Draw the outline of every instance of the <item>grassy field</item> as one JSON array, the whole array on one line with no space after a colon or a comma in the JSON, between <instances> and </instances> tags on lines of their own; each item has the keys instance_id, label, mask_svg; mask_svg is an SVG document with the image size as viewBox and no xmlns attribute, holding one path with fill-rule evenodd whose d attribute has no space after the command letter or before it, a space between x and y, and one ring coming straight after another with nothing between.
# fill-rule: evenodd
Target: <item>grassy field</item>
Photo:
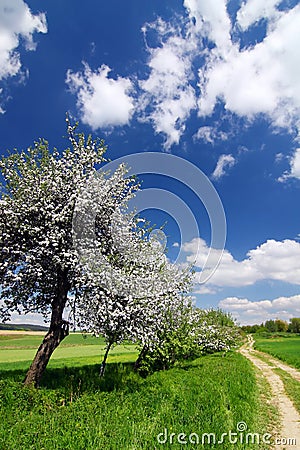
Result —
<instances>
[{"instance_id":1,"label":"grassy field","mask_svg":"<svg viewBox=\"0 0 300 450\"><path fill-rule=\"evenodd\" d=\"M117 347L111 358L104 379L99 378L99 355L103 350L103 343L88 337L83 343L80 335L71 335L56 352L44 376L41 388L37 390L24 388L21 383L28 365L26 351L35 351L36 336L28 336L15 339L1 339L0 394L0 450L68 450L99 450L105 449L127 450L196 448L193 444L178 444L178 435L183 432L188 440L191 433L196 433L200 440L199 447L206 449L232 449L233 445L225 437L222 443L207 443L210 438L203 433L214 433L217 442L223 433L231 431L236 432L238 422L246 422L249 431L263 434L266 430L266 424L261 417L258 390L253 369L250 363L238 353L212 355L200 358L192 362L188 362L168 371L156 373L144 379L133 372L132 363L135 350L132 346ZM234 445L235 449L250 449L249 444L239 442ZM21 358L22 351L26 352L26 358L13 362L12 355ZM251 450L265 448L252 443ZM1 352L6 352L7 362ZM93 358L97 359L98 364L93 363ZM160 439L160 444L157 437L161 432ZM201 445L203 435L205 443Z\"/></svg>"},{"instance_id":2,"label":"grassy field","mask_svg":"<svg viewBox=\"0 0 300 450\"><path fill-rule=\"evenodd\" d=\"M255 349L268 353L273 356L286 362L292 366L300 369L300 335L285 333L281 335L271 335L267 337L263 337L258 335L254 335L255 343Z\"/></svg>"},{"instance_id":3,"label":"grassy field","mask_svg":"<svg viewBox=\"0 0 300 450\"><path fill-rule=\"evenodd\" d=\"M90 336L84 337L78 333L71 333L54 352L48 367L58 367L65 366L69 367L80 366L84 364L93 364L100 363L105 351L105 345L103 339ZM42 335L23 335L0 335L0 371L3 369L7 370L20 369L29 366L43 337ZM121 361L134 362L138 354L136 348L132 345L121 345L111 350L108 362Z\"/></svg>"}]
</instances>

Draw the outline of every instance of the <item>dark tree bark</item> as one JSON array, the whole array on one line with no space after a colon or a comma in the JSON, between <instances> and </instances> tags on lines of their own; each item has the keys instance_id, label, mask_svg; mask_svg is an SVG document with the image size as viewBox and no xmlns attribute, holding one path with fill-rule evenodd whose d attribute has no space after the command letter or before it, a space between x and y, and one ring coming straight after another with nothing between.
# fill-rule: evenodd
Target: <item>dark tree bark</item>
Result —
<instances>
[{"instance_id":1,"label":"dark tree bark","mask_svg":"<svg viewBox=\"0 0 300 450\"><path fill-rule=\"evenodd\" d=\"M100 369L99 376L102 377L104 376L106 366L106 362L108 355L109 352L112 345L112 342L110 342L107 347L103 360L101 364Z\"/></svg>"},{"instance_id":2,"label":"dark tree bark","mask_svg":"<svg viewBox=\"0 0 300 450\"><path fill-rule=\"evenodd\" d=\"M134 371L138 371L144 358L148 351L148 347L145 345L144 345L141 351L138 356L137 360L135 362L134 367Z\"/></svg>"},{"instance_id":3,"label":"dark tree bark","mask_svg":"<svg viewBox=\"0 0 300 450\"><path fill-rule=\"evenodd\" d=\"M52 309L50 325L49 329L37 351L33 361L26 375L24 382L25 385L33 385L38 388L42 376L50 359L50 358L54 351L65 337L69 334L69 323L62 319L64 309L66 304L69 287L66 274L60 272L58 275L58 279L57 294L52 303Z\"/></svg>"}]
</instances>

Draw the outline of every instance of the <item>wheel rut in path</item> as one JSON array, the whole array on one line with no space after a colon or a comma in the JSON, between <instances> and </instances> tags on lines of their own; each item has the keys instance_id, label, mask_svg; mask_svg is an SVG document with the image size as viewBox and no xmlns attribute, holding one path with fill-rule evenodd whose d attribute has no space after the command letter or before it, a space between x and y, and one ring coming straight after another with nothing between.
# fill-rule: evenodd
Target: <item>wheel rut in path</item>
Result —
<instances>
[{"instance_id":1,"label":"wheel rut in path","mask_svg":"<svg viewBox=\"0 0 300 450\"><path fill-rule=\"evenodd\" d=\"M286 394L283 382L278 374L275 373L273 369L278 367L287 372L297 380L300 381L300 372L270 357L266 354L253 349L254 340L250 335L248 341L239 351L254 364L257 368L261 370L263 374L270 386L275 406L276 406L279 412L281 421L281 426L277 433L278 437L279 438L283 439L284 444L273 445L275 450L300 450L300 415L290 399ZM258 355L262 355L269 360L272 366L260 359ZM294 439L297 444L288 445L286 439Z\"/></svg>"}]
</instances>

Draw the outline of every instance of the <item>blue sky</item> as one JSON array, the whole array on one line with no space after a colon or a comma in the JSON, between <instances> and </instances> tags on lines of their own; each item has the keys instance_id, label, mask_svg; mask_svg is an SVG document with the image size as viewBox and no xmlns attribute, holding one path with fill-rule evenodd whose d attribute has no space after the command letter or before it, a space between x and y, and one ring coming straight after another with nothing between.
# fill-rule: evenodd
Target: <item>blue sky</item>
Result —
<instances>
[{"instance_id":1,"label":"blue sky","mask_svg":"<svg viewBox=\"0 0 300 450\"><path fill-rule=\"evenodd\" d=\"M227 237L224 253L218 268L208 282L195 286L195 296L200 307L219 306L230 311L242 323L253 323L276 317L288 320L292 316L300 316L300 214L299 210L300 176L300 6L298 1L261 0L233 1L179 0L142 2L138 0L112 0L108 2L57 0L0 0L0 150L3 155L10 149L27 147L40 137L46 138L52 147L65 148L65 115L67 110L83 131L105 139L108 146L108 156L113 160L133 154L154 152L167 155L171 168L174 155L181 158L186 182L167 176L168 168L161 174L140 174L143 190L159 189L164 192L171 192L177 199L177 212L170 214L170 201L161 199L160 206L153 205L155 196L145 202L145 215L158 225L166 221L164 231L168 239L168 256L174 261L180 253L180 262L195 262L198 272L212 269L221 256L222 247L212 248L212 262L205 266L213 229L217 224L211 223L204 205L190 188L186 162L190 162L207 177L218 193L226 215ZM199 227L196 235L187 215L179 213L178 198L190 209Z\"/></svg>"}]
</instances>

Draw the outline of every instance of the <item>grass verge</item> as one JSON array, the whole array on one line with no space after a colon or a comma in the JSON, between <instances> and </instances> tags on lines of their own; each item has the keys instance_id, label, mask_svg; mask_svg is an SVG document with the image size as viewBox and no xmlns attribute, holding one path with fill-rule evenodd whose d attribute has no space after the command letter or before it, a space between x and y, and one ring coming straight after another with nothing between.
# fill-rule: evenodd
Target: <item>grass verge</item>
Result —
<instances>
[{"instance_id":1,"label":"grass verge","mask_svg":"<svg viewBox=\"0 0 300 450\"><path fill-rule=\"evenodd\" d=\"M246 422L249 431L264 434L269 418L262 422L260 411L261 404L259 398L260 388L256 381L253 366L239 353L229 353L225 356L219 355L207 356L164 372L155 373L146 379L141 378L133 372L131 363L109 363L104 379L99 379L98 375L99 365L48 368L44 377L42 387L38 390L23 388L19 380L24 373L20 369L16 378L9 370L5 379L1 381L0 400L0 448L4 450L59 450L88 450L107 449L126 450L195 448L196 444L178 444L178 436L183 432L186 440L199 438L199 447L206 449L233 449L233 444L225 437L222 443L217 442L225 432L237 432L237 423ZM249 449L249 444L238 442L234 445L234 449ZM261 445L251 444L251 450L264 449ZM156 437L161 433L161 441L166 438L166 442L160 444ZM216 442L207 442L215 436Z\"/></svg>"},{"instance_id":2,"label":"grass verge","mask_svg":"<svg viewBox=\"0 0 300 450\"><path fill-rule=\"evenodd\" d=\"M287 394L292 401L295 407L298 411L300 414L300 383L296 380L289 374L283 370L279 368L274 369L274 371L280 376L284 384L285 390Z\"/></svg>"}]
</instances>

